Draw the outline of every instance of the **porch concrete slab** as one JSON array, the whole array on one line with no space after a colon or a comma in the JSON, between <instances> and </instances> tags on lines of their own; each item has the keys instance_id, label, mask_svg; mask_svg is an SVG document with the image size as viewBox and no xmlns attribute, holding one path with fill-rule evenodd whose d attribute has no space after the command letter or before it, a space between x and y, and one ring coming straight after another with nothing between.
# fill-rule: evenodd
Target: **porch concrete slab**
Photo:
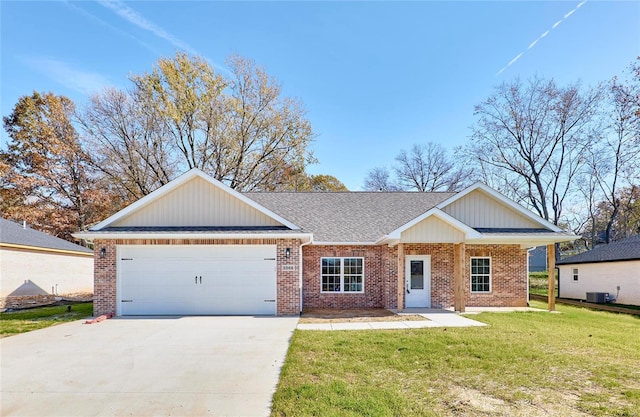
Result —
<instances>
[{"instance_id":1,"label":"porch concrete slab","mask_svg":"<svg viewBox=\"0 0 640 417\"><path fill-rule=\"evenodd\" d=\"M79 321L0 339L2 367L0 416L109 416L118 415L141 416L163 415L184 416L269 416L272 398L297 318L261 317L153 317L143 318L113 319L90 325Z\"/></svg>"},{"instance_id":2,"label":"porch concrete slab","mask_svg":"<svg viewBox=\"0 0 640 417\"><path fill-rule=\"evenodd\" d=\"M441 327L473 327L486 326L486 324L467 318L453 312L445 310L429 309L409 309L399 314L421 315L429 320L405 321L357 322L298 324L297 329L302 330L369 330L392 329L411 329Z\"/></svg>"}]
</instances>

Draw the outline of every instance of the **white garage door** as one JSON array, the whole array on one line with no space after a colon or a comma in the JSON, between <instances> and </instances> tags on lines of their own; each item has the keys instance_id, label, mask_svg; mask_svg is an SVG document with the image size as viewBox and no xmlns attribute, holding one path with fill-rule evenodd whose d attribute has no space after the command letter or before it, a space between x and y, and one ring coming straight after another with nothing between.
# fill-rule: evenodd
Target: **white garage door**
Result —
<instances>
[{"instance_id":1,"label":"white garage door","mask_svg":"<svg viewBox=\"0 0 640 417\"><path fill-rule=\"evenodd\" d=\"M276 245L139 245L135 246L118 246L118 301L119 315L276 315Z\"/></svg>"}]
</instances>

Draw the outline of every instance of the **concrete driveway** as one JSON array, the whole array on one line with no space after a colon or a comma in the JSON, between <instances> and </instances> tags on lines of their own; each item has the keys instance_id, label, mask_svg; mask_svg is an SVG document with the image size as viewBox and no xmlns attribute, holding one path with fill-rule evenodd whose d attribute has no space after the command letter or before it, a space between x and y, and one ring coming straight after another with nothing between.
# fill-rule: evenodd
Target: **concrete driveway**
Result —
<instances>
[{"instance_id":1,"label":"concrete driveway","mask_svg":"<svg viewBox=\"0 0 640 417\"><path fill-rule=\"evenodd\" d=\"M74 322L0 340L1 358L1 416L267 416L292 333L297 323L297 318L256 317L156 317L113 319L91 325Z\"/></svg>"}]
</instances>

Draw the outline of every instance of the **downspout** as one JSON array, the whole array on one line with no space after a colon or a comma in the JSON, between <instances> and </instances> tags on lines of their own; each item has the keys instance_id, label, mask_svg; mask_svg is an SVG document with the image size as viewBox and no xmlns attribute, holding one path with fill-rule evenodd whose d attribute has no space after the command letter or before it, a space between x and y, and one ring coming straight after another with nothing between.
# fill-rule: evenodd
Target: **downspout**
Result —
<instances>
[{"instance_id":1,"label":"downspout","mask_svg":"<svg viewBox=\"0 0 640 417\"><path fill-rule=\"evenodd\" d=\"M537 247L527 248L527 277L526 282L527 280L527 306L530 306L530 261L531 251L535 250L536 248Z\"/></svg>"},{"instance_id":2,"label":"downspout","mask_svg":"<svg viewBox=\"0 0 640 417\"><path fill-rule=\"evenodd\" d=\"M302 270L303 264L303 246L309 245L313 242L313 238L312 238L308 241L310 242L302 243L299 246L299 280L300 304L299 309L301 314L302 313L303 307L303 268Z\"/></svg>"},{"instance_id":3,"label":"downspout","mask_svg":"<svg viewBox=\"0 0 640 417\"><path fill-rule=\"evenodd\" d=\"M560 298L561 291L560 290L560 281L561 283L560 276L560 270L558 266L556 264L556 274L557 278L558 292L558 298Z\"/></svg>"}]
</instances>

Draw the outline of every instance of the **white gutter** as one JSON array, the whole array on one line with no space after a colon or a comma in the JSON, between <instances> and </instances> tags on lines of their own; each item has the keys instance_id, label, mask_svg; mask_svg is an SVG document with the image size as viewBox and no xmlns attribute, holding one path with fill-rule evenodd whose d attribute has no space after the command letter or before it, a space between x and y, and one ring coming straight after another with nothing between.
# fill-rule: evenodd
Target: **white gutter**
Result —
<instances>
[{"instance_id":1,"label":"white gutter","mask_svg":"<svg viewBox=\"0 0 640 417\"><path fill-rule=\"evenodd\" d=\"M573 241L580 237L576 235L557 235L539 236L514 235L494 236L490 236L475 238L467 238L459 242L444 242L440 241L436 242L419 242L422 243L461 243L463 242L469 244L517 244L526 248L562 242ZM401 242L401 239L392 238L388 236L384 236L374 243L376 245L387 244L390 246L394 246Z\"/></svg>"},{"instance_id":2,"label":"white gutter","mask_svg":"<svg viewBox=\"0 0 640 417\"><path fill-rule=\"evenodd\" d=\"M517 244L524 245L527 247L545 245L563 242L573 241L579 238L581 236L573 235L564 235L556 234L558 235L537 236L515 235L493 236L489 236L473 239L466 239L465 242L471 244L475 243L484 244L494 243L495 244Z\"/></svg>"},{"instance_id":3,"label":"white gutter","mask_svg":"<svg viewBox=\"0 0 640 417\"><path fill-rule=\"evenodd\" d=\"M310 242L312 239L312 233L219 233L207 232L203 233L197 232L159 232L155 233L151 232L97 232L88 231L71 234L76 238L88 240L103 239L267 239L300 239L304 242Z\"/></svg>"}]
</instances>

